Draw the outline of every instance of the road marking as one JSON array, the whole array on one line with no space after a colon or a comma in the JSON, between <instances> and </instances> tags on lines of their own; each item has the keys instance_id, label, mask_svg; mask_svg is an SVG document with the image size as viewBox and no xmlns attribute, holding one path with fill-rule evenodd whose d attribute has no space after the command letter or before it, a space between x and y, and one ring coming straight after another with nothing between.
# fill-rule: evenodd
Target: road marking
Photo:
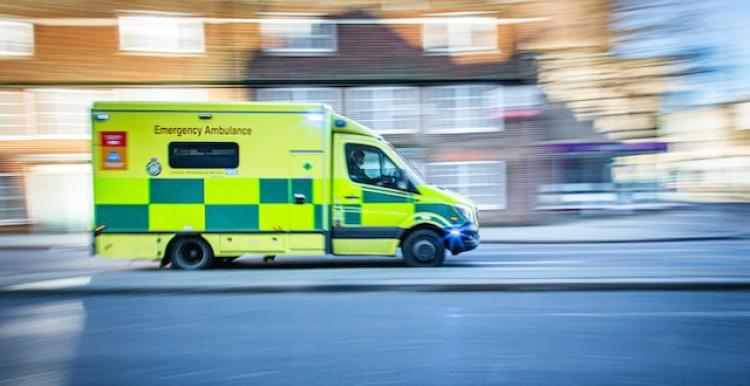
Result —
<instances>
[{"instance_id":1,"label":"road marking","mask_svg":"<svg viewBox=\"0 0 750 386\"><path fill-rule=\"evenodd\" d=\"M87 246L83 245L71 245L69 246L54 246L49 248L47 252L54 253L61 253L74 252L85 251L87 250Z\"/></svg>"},{"instance_id":2,"label":"road marking","mask_svg":"<svg viewBox=\"0 0 750 386\"><path fill-rule=\"evenodd\" d=\"M668 311L646 312L611 312L599 313L595 312L587 313L548 313L542 314L548 316L559 316L582 317L668 317L672 316L677 317L738 317L742 318L746 317L750 317L750 311L742 311L732 310L730 311Z\"/></svg>"},{"instance_id":3,"label":"road marking","mask_svg":"<svg viewBox=\"0 0 750 386\"><path fill-rule=\"evenodd\" d=\"M241 374L223 377L223 380L237 380L251 378L268 376L280 374L281 372L277 370L269 370L267 371L261 371Z\"/></svg>"},{"instance_id":4,"label":"road marking","mask_svg":"<svg viewBox=\"0 0 750 386\"><path fill-rule=\"evenodd\" d=\"M479 261L475 262L467 261L467 263L473 263L476 265L545 265L568 264L577 264L583 262L579 260L531 260L529 261Z\"/></svg>"},{"instance_id":5,"label":"road marking","mask_svg":"<svg viewBox=\"0 0 750 386\"><path fill-rule=\"evenodd\" d=\"M58 289L87 286L91 280L91 276L80 276L78 277L64 278L31 282L8 286L2 288L3 290L8 291L33 290L41 290Z\"/></svg>"},{"instance_id":6,"label":"road marking","mask_svg":"<svg viewBox=\"0 0 750 386\"><path fill-rule=\"evenodd\" d=\"M476 313L462 313L458 312L448 313L444 315L447 318L455 319L472 318L492 318L511 317L509 318L538 316L547 317L573 317L596 318L639 317L721 317L746 318L750 317L750 311L744 310L727 310L725 311L666 311L644 312L566 312L538 313L534 312L522 313L499 313L495 312L478 314Z\"/></svg>"},{"instance_id":7,"label":"road marking","mask_svg":"<svg viewBox=\"0 0 750 386\"><path fill-rule=\"evenodd\" d=\"M668 257L675 253L716 252L712 251L680 249L620 249L598 250L579 250L571 248L570 250L561 250L553 251L541 249L540 250L528 251L504 249L494 250L480 250L466 254L473 256L490 255L530 255L534 256L555 255L600 255L604 253L615 254L657 254L670 254Z\"/></svg>"}]
</instances>

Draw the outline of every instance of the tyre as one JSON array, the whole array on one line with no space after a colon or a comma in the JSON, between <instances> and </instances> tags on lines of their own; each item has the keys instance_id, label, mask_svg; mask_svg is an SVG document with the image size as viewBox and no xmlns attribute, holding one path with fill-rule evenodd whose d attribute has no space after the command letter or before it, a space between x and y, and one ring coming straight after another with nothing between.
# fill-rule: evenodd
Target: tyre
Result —
<instances>
[{"instance_id":1,"label":"tyre","mask_svg":"<svg viewBox=\"0 0 750 386\"><path fill-rule=\"evenodd\" d=\"M426 229L422 229L409 234L402 244L402 252L406 265L416 267L437 267L443 264L445 256L445 246L438 233L434 231Z\"/></svg>"},{"instance_id":2,"label":"tyre","mask_svg":"<svg viewBox=\"0 0 750 386\"><path fill-rule=\"evenodd\" d=\"M194 237L188 237L177 239L171 249L171 260L173 269L190 270L200 270L210 268L214 262L213 252L210 247L203 239Z\"/></svg>"}]
</instances>

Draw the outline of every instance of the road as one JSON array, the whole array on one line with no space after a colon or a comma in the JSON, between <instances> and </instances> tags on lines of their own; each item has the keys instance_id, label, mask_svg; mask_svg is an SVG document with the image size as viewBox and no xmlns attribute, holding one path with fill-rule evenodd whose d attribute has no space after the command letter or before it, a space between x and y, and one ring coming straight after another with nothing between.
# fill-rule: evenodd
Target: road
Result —
<instances>
[{"instance_id":1,"label":"road","mask_svg":"<svg viewBox=\"0 0 750 386\"><path fill-rule=\"evenodd\" d=\"M118 294L134 292L162 293L166 290L177 292L213 290L222 291L236 289L243 293L252 290L283 290L283 286L302 290L359 287L405 289L409 285L455 286L464 284L491 285L529 283L561 283L590 282L597 285L615 281L631 286L637 282L668 282L678 280L685 282L750 281L750 239L706 242L549 245L483 245L477 250L447 259L446 267L426 269L407 269L398 258L349 257L281 257L272 264L264 264L259 257L247 257L219 269L201 272L175 272L171 270L158 270L158 264L146 261L104 260L88 256L83 249L60 249L49 251L0 251L0 291L13 287L17 289L41 289L44 293L59 287L67 293L72 286L86 293L105 292Z\"/></svg>"},{"instance_id":2,"label":"road","mask_svg":"<svg viewBox=\"0 0 750 386\"><path fill-rule=\"evenodd\" d=\"M500 291L360 290L354 285L339 291L303 291L268 293L255 291L192 293L186 289L208 282L228 288L248 280L260 286L280 280L291 284L312 281L329 283L369 281L383 283L492 281L605 279L638 282L644 280L750 280L750 244L746 240L672 243L585 245L487 245L472 253L449 259L447 267L435 269L407 269L391 259L282 259L270 266L250 257L222 269L199 273L156 270L153 264L98 260L77 249L0 252L0 361L0 384L21 385L237 384L242 385L318 384L370 385L393 384L455 385L464 384L555 385L750 385L750 292L743 288L700 291L688 288L665 291L633 290L588 290ZM115 283L123 292L54 291L60 287L86 288Z\"/></svg>"}]
</instances>

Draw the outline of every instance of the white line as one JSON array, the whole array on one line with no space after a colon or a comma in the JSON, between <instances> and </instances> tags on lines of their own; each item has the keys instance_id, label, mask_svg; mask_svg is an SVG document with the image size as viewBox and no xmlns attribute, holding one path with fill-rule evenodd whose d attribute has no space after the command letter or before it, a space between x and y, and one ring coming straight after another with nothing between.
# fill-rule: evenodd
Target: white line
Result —
<instances>
[{"instance_id":1,"label":"white line","mask_svg":"<svg viewBox=\"0 0 750 386\"><path fill-rule=\"evenodd\" d=\"M529 255L533 256L556 255L600 255L605 253L626 255L631 254L650 254L649 257L658 257L659 255L670 254L666 257L675 257L671 254L678 253L693 253L702 252L709 253L718 251L706 251L691 249L677 249L671 250L665 249L657 250L651 249L647 250L611 249L609 251L601 250L580 250L572 249L568 251L551 251L547 250L531 251L515 251L506 249L504 250L491 251L485 250L479 250L470 253L475 256L480 255L519 255L524 256ZM689 257L697 257L695 256L686 256Z\"/></svg>"},{"instance_id":2,"label":"white line","mask_svg":"<svg viewBox=\"0 0 750 386\"><path fill-rule=\"evenodd\" d=\"M237 380L256 377L265 376L275 375L280 373L280 371L274 370L271 370L267 371L261 371L242 374L224 377L223 380Z\"/></svg>"},{"instance_id":3,"label":"white line","mask_svg":"<svg viewBox=\"0 0 750 386\"><path fill-rule=\"evenodd\" d=\"M31 290L39 290L58 289L87 286L91 280L91 276L80 276L77 277L58 279L38 281L25 283L3 287L3 290L8 291Z\"/></svg>"},{"instance_id":4,"label":"white line","mask_svg":"<svg viewBox=\"0 0 750 386\"><path fill-rule=\"evenodd\" d=\"M599 313L595 312L589 313L548 313L542 314L549 316L591 317L649 317L667 317L671 316L680 317L692 316L699 317L750 317L750 311L672 311L650 312L617 312Z\"/></svg>"},{"instance_id":5,"label":"white line","mask_svg":"<svg viewBox=\"0 0 750 386\"><path fill-rule=\"evenodd\" d=\"M577 264L583 262L578 260L535 260L533 261L480 261L475 263L478 265L544 265L567 264Z\"/></svg>"},{"instance_id":6,"label":"white line","mask_svg":"<svg viewBox=\"0 0 750 386\"><path fill-rule=\"evenodd\" d=\"M541 313L501 313L495 312L478 314L474 313L452 313L444 314L448 318L487 318L539 316L546 317L582 317L586 318L629 317L724 317L745 318L750 317L750 311L740 310L728 310L726 311L666 311L644 312L575 312Z\"/></svg>"}]
</instances>

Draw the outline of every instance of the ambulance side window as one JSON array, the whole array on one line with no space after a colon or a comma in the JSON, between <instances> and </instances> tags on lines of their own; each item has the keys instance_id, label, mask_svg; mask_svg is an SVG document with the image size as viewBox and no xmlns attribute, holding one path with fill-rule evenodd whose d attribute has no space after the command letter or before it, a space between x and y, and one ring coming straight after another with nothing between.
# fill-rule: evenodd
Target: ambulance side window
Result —
<instances>
[{"instance_id":1,"label":"ambulance side window","mask_svg":"<svg viewBox=\"0 0 750 386\"><path fill-rule=\"evenodd\" d=\"M231 142L171 142L169 145L169 165L173 168L204 168L233 169L238 167L239 163L239 147L237 143Z\"/></svg>"},{"instance_id":2,"label":"ambulance side window","mask_svg":"<svg viewBox=\"0 0 750 386\"><path fill-rule=\"evenodd\" d=\"M351 180L359 183L404 190L402 182L403 176L401 170L378 148L371 146L350 143L345 146L348 173Z\"/></svg>"}]
</instances>

